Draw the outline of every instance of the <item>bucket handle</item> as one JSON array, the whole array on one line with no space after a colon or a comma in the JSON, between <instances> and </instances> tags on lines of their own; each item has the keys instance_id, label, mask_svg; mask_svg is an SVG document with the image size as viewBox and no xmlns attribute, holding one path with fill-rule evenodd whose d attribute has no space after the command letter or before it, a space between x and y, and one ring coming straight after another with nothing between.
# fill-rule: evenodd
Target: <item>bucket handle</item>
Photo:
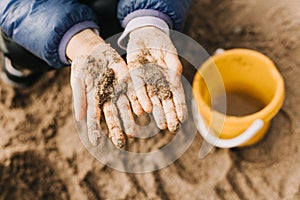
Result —
<instances>
[{"instance_id":1,"label":"bucket handle","mask_svg":"<svg viewBox=\"0 0 300 200\"><path fill-rule=\"evenodd\" d=\"M262 119L258 119L253 122L248 128L247 130L246 130L238 136L234 138L230 139L221 139L217 137L213 134L211 134L210 130L207 129L202 116L200 112L198 110L194 100L192 100L192 104L193 108L192 111L195 121L196 119L197 124L197 128L199 132L204 139L205 141L214 146L221 148L231 148L239 146L243 144L253 137L256 133L262 129L264 125L264 121Z\"/></svg>"}]
</instances>

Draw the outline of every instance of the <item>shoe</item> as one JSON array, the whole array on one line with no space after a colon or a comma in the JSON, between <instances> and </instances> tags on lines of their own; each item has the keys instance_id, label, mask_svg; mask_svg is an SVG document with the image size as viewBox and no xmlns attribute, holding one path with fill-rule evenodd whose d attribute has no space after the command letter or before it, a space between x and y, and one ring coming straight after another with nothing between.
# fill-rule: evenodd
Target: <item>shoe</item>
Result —
<instances>
[{"instance_id":1,"label":"shoe","mask_svg":"<svg viewBox=\"0 0 300 200\"><path fill-rule=\"evenodd\" d=\"M44 73L38 72L33 72L29 70L25 69L21 70L16 67L11 63L10 59L6 57L0 54L0 58L2 58L1 67L1 73L0 75L2 80L7 84L15 88L27 88L35 84L43 74Z\"/></svg>"}]
</instances>

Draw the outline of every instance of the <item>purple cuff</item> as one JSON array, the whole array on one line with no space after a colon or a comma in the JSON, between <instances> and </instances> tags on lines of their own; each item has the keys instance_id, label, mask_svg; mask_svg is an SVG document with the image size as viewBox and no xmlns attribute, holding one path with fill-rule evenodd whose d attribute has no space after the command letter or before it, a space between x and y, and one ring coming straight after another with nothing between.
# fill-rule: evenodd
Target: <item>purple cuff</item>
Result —
<instances>
[{"instance_id":1,"label":"purple cuff","mask_svg":"<svg viewBox=\"0 0 300 200\"><path fill-rule=\"evenodd\" d=\"M142 17L138 17L133 19L127 24L125 29L121 36L120 36L118 40L118 44L121 48L126 49L127 49L127 45L129 37L128 37L131 32L137 29L142 27L149 26L155 27L160 29L168 35L169 35L169 27L167 23L163 20L160 18L155 17L151 16L144 16Z\"/></svg>"},{"instance_id":2,"label":"purple cuff","mask_svg":"<svg viewBox=\"0 0 300 200\"><path fill-rule=\"evenodd\" d=\"M170 29L174 28L173 27L173 22L169 16L159 11L150 9L139 9L141 10L137 10L127 15L122 22L122 27L125 28L126 28L127 24L133 19L138 17L149 16L155 17L159 18L163 20L168 24Z\"/></svg>"},{"instance_id":3,"label":"purple cuff","mask_svg":"<svg viewBox=\"0 0 300 200\"><path fill-rule=\"evenodd\" d=\"M99 33L99 28L97 24L95 22L91 21L83 21L73 26L65 33L60 42L59 47L59 54L60 60L64 63L69 65L70 63L67 58L66 53L66 49L67 45L72 37L79 32L85 29L92 29L96 32Z\"/></svg>"}]
</instances>

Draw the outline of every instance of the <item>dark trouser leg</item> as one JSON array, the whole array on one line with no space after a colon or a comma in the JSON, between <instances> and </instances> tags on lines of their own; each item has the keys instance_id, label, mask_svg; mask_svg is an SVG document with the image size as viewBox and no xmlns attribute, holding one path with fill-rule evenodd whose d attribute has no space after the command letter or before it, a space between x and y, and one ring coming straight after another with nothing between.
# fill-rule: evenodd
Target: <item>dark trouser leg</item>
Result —
<instances>
[{"instance_id":1,"label":"dark trouser leg","mask_svg":"<svg viewBox=\"0 0 300 200\"><path fill-rule=\"evenodd\" d=\"M16 68L23 69L29 69L29 70L38 72L47 71L50 69L49 65L45 62L16 43L13 40L6 36L6 34L1 31L0 45L1 49L0 49L4 54L4 55L10 59L12 63Z\"/></svg>"},{"instance_id":2,"label":"dark trouser leg","mask_svg":"<svg viewBox=\"0 0 300 200\"><path fill-rule=\"evenodd\" d=\"M20 69L28 69L32 71L39 72L46 71L52 68L45 62L16 43L8 37L1 31L0 37L0 51L4 52L5 56L9 58L14 66ZM117 8L118 0L80 0L81 3L89 5L95 12L98 16L99 19L100 33L103 38L106 38L122 31L122 30L117 19Z\"/></svg>"}]
</instances>

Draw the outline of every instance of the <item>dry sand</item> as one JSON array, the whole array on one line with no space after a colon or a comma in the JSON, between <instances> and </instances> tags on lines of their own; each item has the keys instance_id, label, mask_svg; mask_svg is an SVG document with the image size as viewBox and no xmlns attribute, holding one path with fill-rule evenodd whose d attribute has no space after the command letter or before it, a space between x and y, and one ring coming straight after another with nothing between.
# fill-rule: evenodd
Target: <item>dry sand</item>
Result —
<instances>
[{"instance_id":1,"label":"dry sand","mask_svg":"<svg viewBox=\"0 0 300 200\"><path fill-rule=\"evenodd\" d=\"M94 159L83 146L75 130L72 112L72 96L69 84L69 69L49 73L42 81L29 91L15 91L0 81L0 199L133 199L226 199L230 200L239 199L300 199L300 154L299 150L300 136L300 78L300 3L292 0L283 1L263 0L196 0L188 20L185 32L199 42L211 53L217 48L221 47L225 48L244 47L258 50L266 54L276 63L286 82L286 100L282 109L273 121L271 128L266 137L256 145L246 148L226 150L222 149L216 149L203 160L199 159L197 153L202 142L201 138L198 134L193 143L180 159L168 167L158 171L139 175L122 173L105 166ZM135 145L140 150L157 145L157 141L148 140L146 145ZM192 78L192 71L186 68L185 74Z\"/></svg>"}]
</instances>

